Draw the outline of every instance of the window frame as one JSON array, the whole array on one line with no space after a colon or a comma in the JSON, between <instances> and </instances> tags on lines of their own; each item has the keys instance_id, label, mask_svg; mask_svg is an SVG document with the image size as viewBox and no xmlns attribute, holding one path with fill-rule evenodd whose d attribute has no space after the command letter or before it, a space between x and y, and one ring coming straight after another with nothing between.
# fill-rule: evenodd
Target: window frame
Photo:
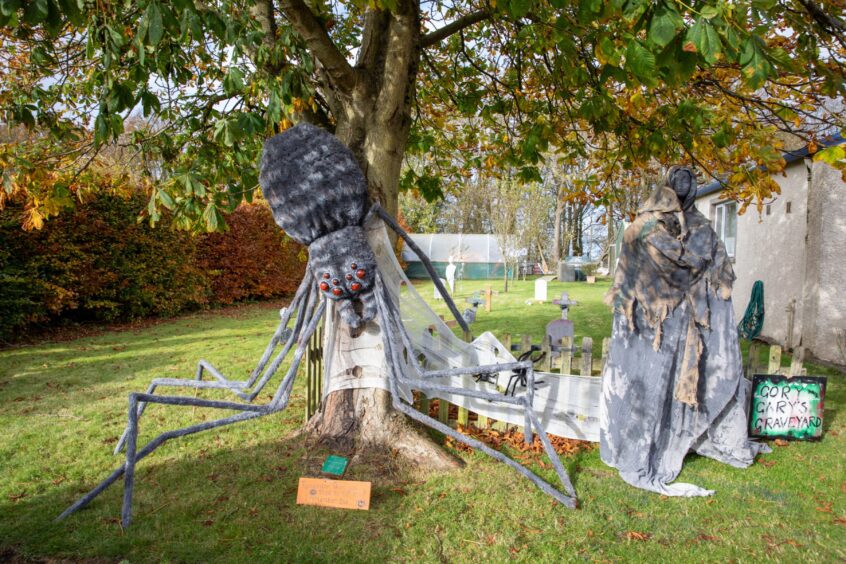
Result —
<instances>
[{"instance_id":1,"label":"window frame","mask_svg":"<svg viewBox=\"0 0 846 564\"><path fill-rule=\"evenodd\" d=\"M734 261L737 249L737 220L738 216L737 211L737 203L733 200L723 200L713 204L713 226L719 240L724 244L728 256ZM726 242L726 231L728 224L726 220L729 209L733 210L733 214L734 220L732 224L734 228L733 239L731 249Z\"/></svg>"}]
</instances>

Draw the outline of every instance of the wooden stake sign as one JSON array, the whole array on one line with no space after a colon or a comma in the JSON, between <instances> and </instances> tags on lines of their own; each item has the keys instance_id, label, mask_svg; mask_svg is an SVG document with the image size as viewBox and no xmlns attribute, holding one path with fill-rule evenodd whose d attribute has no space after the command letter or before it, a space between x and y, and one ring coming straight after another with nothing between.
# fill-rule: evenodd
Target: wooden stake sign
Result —
<instances>
[{"instance_id":1,"label":"wooden stake sign","mask_svg":"<svg viewBox=\"0 0 846 564\"><path fill-rule=\"evenodd\" d=\"M339 508L346 509L369 510L371 490L371 482L332 480L302 477L299 481L299 486L297 496L297 504Z\"/></svg>"}]
</instances>

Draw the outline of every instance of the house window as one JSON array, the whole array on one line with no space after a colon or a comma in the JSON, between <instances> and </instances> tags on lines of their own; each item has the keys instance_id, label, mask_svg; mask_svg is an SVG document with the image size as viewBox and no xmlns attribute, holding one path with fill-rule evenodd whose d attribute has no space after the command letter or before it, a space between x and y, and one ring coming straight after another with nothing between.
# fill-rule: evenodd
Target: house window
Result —
<instances>
[{"instance_id":1,"label":"house window","mask_svg":"<svg viewBox=\"0 0 846 564\"><path fill-rule=\"evenodd\" d=\"M728 256L733 257L735 256L737 226L737 209L736 202L725 202L715 206L715 230L719 238L725 245Z\"/></svg>"}]
</instances>

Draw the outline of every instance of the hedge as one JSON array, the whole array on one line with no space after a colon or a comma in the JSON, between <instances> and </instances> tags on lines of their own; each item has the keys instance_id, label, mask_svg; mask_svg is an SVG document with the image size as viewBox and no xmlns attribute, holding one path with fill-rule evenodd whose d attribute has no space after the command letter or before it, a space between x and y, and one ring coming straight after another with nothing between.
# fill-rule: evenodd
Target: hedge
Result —
<instances>
[{"instance_id":1,"label":"hedge","mask_svg":"<svg viewBox=\"0 0 846 564\"><path fill-rule=\"evenodd\" d=\"M0 213L0 339L14 340L36 327L65 322L106 322L134 320L151 316L168 316L217 304L229 304L241 300L279 296L295 289L304 271L303 250L277 228L267 207L260 204L239 207L228 219L231 229L227 232L195 236L171 229L166 219L155 228L137 220L137 212L145 206L142 196L125 198L105 194L49 221L40 231L24 232L20 227L21 209L10 206Z\"/></svg>"}]
</instances>

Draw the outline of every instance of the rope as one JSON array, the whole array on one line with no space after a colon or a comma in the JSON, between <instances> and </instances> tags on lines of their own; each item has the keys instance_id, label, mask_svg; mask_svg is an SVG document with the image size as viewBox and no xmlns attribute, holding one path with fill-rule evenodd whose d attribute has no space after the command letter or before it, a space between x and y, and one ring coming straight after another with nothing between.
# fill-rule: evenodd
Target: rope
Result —
<instances>
[{"instance_id":1,"label":"rope","mask_svg":"<svg viewBox=\"0 0 846 564\"><path fill-rule=\"evenodd\" d=\"M752 290L751 296L744 315L738 326L738 331L739 337L750 340L756 337L760 334L764 321L765 314L764 299L764 289L763 282L759 280L754 283Z\"/></svg>"}]
</instances>

